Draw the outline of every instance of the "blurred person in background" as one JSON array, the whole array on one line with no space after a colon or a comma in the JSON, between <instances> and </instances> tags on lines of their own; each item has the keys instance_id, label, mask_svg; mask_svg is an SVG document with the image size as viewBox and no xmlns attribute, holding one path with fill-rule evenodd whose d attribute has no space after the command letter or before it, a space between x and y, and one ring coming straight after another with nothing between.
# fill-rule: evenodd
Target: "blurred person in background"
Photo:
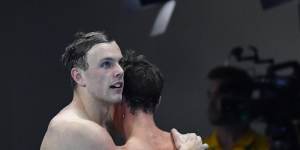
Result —
<instances>
[{"instance_id":1,"label":"blurred person in background","mask_svg":"<svg viewBox=\"0 0 300 150\"><path fill-rule=\"evenodd\" d=\"M208 77L210 84L208 91L209 106L208 111L209 119L210 123L214 126L214 129L210 136L204 139L204 142L208 144L210 150L269 150L269 143L266 137L257 133L250 127L251 119L247 118L247 116L238 111L238 107L240 103L244 103L251 100L253 89L253 83L252 79L249 74L245 71L239 68L231 66L217 66L208 73Z\"/></svg>"}]
</instances>

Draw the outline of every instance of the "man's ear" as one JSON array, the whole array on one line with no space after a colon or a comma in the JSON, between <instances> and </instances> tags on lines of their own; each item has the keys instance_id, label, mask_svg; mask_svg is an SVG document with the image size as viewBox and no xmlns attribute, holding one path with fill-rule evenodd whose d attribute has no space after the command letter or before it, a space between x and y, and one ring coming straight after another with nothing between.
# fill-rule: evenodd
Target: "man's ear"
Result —
<instances>
[{"instance_id":1,"label":"man's ear","mask_svg":"<svg viewBox=\"0 0 300 150\"><path fill-rule=\"evenodd\" d=\"M71 69L71 75L72 79L76 82L78 86L82 86L85 87L86 85L85 81L82 75L82 71L78 68L75 68L75 67Z\"/></svg>"}]
</instances>

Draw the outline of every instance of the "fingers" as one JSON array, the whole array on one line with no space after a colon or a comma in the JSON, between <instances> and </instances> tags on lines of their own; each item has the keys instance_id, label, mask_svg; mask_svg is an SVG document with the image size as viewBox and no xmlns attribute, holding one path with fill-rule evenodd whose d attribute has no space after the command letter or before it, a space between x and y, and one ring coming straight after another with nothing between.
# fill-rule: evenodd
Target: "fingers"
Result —
<instances>
[{"instance_id":1,"label":"fingers","mask_svg":"<svg viewBox=\"0 0 300 150\"><path fill-rule=\"evenodd\" d=\"M198 141L198 136L194 133L187 133L185 136L184 134L185 138L184 140L183 138L184 142L191 141Z\"/></svg>"},{"instance_id":2,"label":"fingers","mask_svg":"<svg viewBox=\"0 0 300 150\"><path fill-rule=\"evenodd\" d=\"M202 140L200 136L198 136L194 133L190 133L184 134L179 133L176 129L172 129L171 132L171 133L173 137L176 149L181 150L204 150L208 148L208 145L206 144L202 144Z\"/></svg>"},{"instance_id":3,"label":"fingers","mask_svg":"<svg viewBox=\"0 0 300 150\"><path fill-rule=\"evenodd\" d=\"M197 140L201 142L199 143L202 143L202 138L199 136L197 136Z\"/></svg>"},{"instance_id":4,"label":"fingers","mask_svg":"<svg viewBox=\"0 0 300 150\"><path fill-rule=\"evenodd\" d=\"M176 130L178 129L173 128L172 130L171 128L171 133L174 140L175 145L176 149L180 149L181 146L183 142L183 140L180 133Z\"/></svg>"},{"instance_id":5,"label":"fingers","mask_svg":"<svg viewBox=\"0 0 300 150\"><path fill-rule=\"evenodd\" d=\"M174 128L172 129L171 130L172 135L178 137L176 136L180 136L180 134L177 129Z\"/></svg>"},{"instance_id":6,"label":"fingers","mask_svg":"<svg viewBox=\"0 0 300 150\"><path fill-rule=\"evenodd\" d=\"M208 147L208 144L205 143L201 145L200 150L203 150L208 149L209 145Z\"/></svg>"}]
</instances>

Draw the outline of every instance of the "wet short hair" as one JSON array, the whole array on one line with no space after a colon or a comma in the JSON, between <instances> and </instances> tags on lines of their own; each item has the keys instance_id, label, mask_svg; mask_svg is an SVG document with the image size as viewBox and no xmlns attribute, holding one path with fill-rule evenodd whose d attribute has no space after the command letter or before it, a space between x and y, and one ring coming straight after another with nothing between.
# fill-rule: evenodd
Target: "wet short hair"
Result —
<instances>
[{"instance_id":1,"label":"wet short hair","mask_svg":"<svg viewBox=\"0 0 300 150\"><path fill-rule=\"evenodd\" d=\"M103 32L97 31L93 32L85 33L81 32L77 32L75 35L75 39L71 44L66 47L61 59L63 64L69 73L73 67L77 67L84 70L88 69L87 56L87 52L95 45L101 43L109 43L115 40L112 39L112 38ZM76 82L70 77L72 87L76 87Z\"/></svg>"},{"instance_id":2,"label":"wet short hair","mask_svg":"<svg viewBox=\"0 0 300 150\"><path fill-rule=\"evenodd\" d=\"M134 51L130 50L125 53L123 58L121 64L124 70L124 87L123 91L124 101L129 107L131 111L131 113L135 113L136 110L142 110L147 113L155 113L156 107L159 103L164 81L163 76L158 67L151 63L142 55L137 55Z\"/></svg>"}]
</instances>

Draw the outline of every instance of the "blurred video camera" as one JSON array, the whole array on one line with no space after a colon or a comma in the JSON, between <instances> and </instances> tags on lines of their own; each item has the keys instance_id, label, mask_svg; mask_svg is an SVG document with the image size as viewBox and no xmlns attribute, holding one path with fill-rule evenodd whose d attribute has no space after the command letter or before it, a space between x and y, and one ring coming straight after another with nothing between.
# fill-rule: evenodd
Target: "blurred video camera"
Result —
<instances>
[{"instance_id":1,"label":"blurred video camera","mask_svg":"<svg viewBox=\"0 0 300 150\"><path fill-rule=\"evenodd\" d=\"M249 46L245 48L241 47L236 47L232 49L229 55L229 58L234 58L238 62L249 61L256 65L262 64L267 65L266 70L264 74L253 74L252 77L254 85L253 93L253 98L249 100L245 101L230 99L224 99L222 105L225 110L231 112L238 112L241 119L251 122L253 120L259 120L265 122L267 126L266 133L271 139L271 150L278 150L276 149L284 150L299 149L299 139L300 103L300 64L296 61L289 61L277 63L272 59L262 59L259 57L257 48L253 46ZM249 52L247 56L244 55L245 51Z\"/></svg>"}]
</instances>

